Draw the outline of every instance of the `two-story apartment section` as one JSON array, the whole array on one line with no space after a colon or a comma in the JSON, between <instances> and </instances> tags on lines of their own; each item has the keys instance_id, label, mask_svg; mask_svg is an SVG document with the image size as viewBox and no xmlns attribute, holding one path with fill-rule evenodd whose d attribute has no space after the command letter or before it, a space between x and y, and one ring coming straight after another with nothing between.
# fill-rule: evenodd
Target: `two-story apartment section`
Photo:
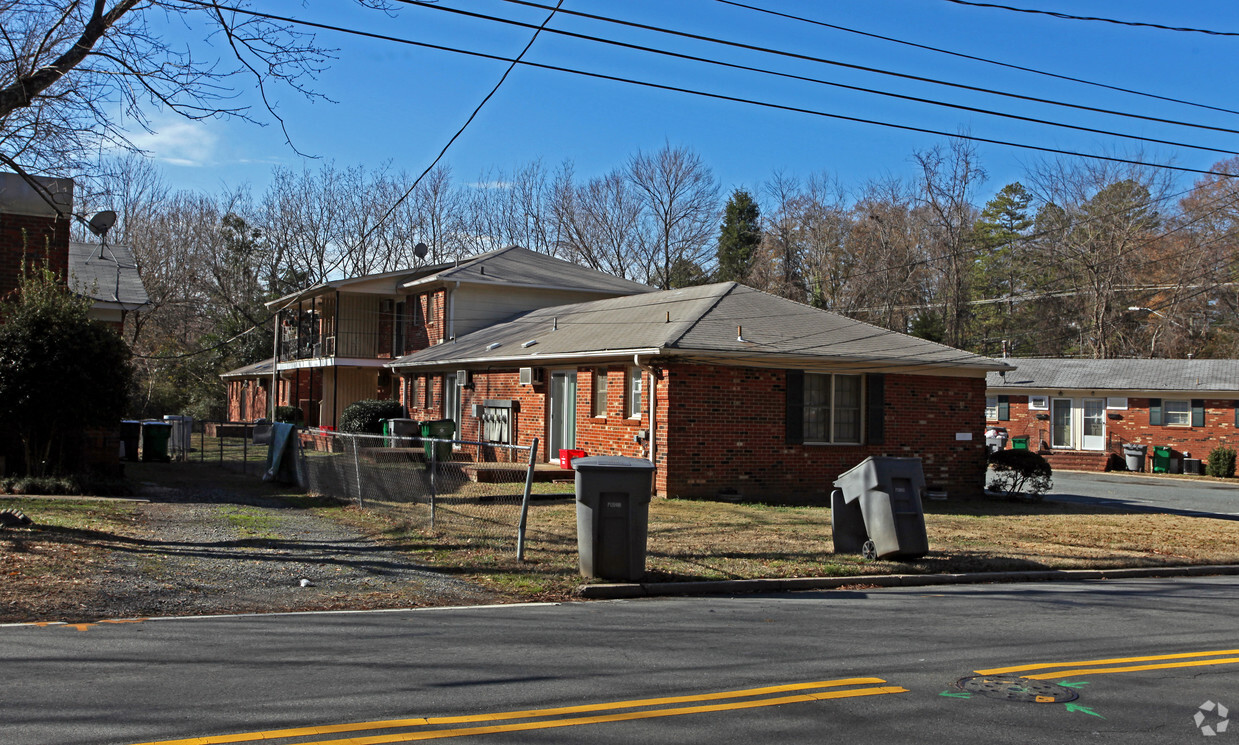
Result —
<instances>
[{"instance_id":1,"label":"two-story apartment section","mask_svg":"<svg viewBox=\"0 0 1239 745\"><path fill-rule=\"evenodd\" d=\"M393 272L325 282L266 304L275 316L276 353L274 368L257 372L243 368L222 375L229 384L229 418L251 421L271 414L238 397L260 389L262 377L277 382L276 404L298 406L309 426L335 426L342 411L352 402L365 399L402 399L401 381L384 365L399 357L440 344L538 308L650 292L650 287L515 246L452 262Z\"/></svg>"}]
</instances>

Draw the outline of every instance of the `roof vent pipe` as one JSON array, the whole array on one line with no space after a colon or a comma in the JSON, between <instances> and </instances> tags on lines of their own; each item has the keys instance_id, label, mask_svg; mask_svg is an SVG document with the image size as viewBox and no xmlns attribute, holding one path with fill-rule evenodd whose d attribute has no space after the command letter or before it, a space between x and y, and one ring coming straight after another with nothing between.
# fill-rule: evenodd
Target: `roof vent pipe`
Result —
<instances>
[{"instance_id":1,"label":"roof vent pipe","mask_svg":"<svg viewBox=\"0 0 1239 745\"><path fill-rule=\"evenodd\" d=\"M747 340L743 338L742 331L742 326L737 326L737 342L747 342Z\"/></svg>"}]
</instances>

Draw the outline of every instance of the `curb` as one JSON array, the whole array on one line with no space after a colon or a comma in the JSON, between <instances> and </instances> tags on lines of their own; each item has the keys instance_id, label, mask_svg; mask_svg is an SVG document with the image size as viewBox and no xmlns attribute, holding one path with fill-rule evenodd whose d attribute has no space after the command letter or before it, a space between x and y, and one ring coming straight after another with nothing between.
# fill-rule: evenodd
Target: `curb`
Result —
<instances>
[{"instance_id":1,"label":"curb","mask_svg":"<svg viewBox=\"0 0 1239 745\"><path fill-rule=\"evenodd\" d=\"M578 586L576 594L583 599L622 599L648 597L766 593L865 587L880 588L992 583L1095 580L1239 575L1239 565L1193 565L1181 566L1104 569L1013 571L924 575L910 574L815 578L758 579L685 582L592 584Z\"/></svg>"}]
</instances>

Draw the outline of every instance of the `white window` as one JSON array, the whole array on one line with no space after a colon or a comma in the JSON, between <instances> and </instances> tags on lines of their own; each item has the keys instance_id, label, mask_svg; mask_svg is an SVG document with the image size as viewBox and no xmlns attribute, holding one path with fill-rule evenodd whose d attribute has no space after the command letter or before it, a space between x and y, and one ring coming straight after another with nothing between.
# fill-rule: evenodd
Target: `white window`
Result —
<instances>
[{"instance_id":1,"label":"white window","mask_svg":"<svg viewBox=\"0 0 1239 745\"><path fill-rule=\"evenodd\" d=\"M1164 410L1164 426L1181 426L1185 427L1190 426L1191 420L1191 408L1190 401L1186 400L1166 400L1163 402Z\"/></svg>"},{"instance_id":2,"label":"white window","mask_svg":"<svg viewBox=\"0 0 1239 745\"><path fill-rule=\"evenodd\" d=\"M607 384L608 376L606 368L599 368L594 370L592 374L592 403L591 401L592 415L595 417L605 417L607 412Z\"/></svg>"},{"instance_id":3,"label":"white window","mask_svg":"<svg viewBox=\"0 0 1239 745\"><path fill-rule=\"evenodd\" d=\"M640 419L642 414L642 370L634 365L628 368L627 380L628 384L627 397L627 417L631 419Z\"/></svg>"},{"instance_id":4,"label":"white window","mask_svg":"<svg viewBox=\"0 0 1239 745\"><path fill-rule=\"evenodd\" d=\"M1106 400L1106 408L1110 410L1128 410L1128 397L1108 397Z\"/></svg>"},{"instance_id":5,"label":"white window","mask_svg":"<svg viewBox=\"0 0 1239 745\"><path fill-rule=\"evenodd\" d=\"M998 420L999 401L998 396L986 396L985 415L986 420Z\"/></svg>"},{"instance_id":6,"label":"white window","mask_svg":"<svg viewBox=\"0 0 1239 745\"><path fill-rule=\"evenodd\" d=\"M804 377L803 434L805 442L859 444L861 440L862 375L822 374L806 373Z\"/></svg>"}]
</instances>

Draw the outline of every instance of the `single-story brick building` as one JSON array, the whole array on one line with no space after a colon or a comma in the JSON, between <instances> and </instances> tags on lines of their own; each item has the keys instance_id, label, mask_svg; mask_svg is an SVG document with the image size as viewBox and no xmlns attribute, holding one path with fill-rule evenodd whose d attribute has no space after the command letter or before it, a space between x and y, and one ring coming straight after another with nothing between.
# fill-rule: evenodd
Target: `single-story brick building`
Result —
<instances>
[{"instance_id":1,"label":"single-story brick building","mask_svg":"<svg viewBox=\"0 0 1239 745\"><path fill-rule=\"evenodd\" d=\"M1009 358L1014 371L994 371L987 375L986 422L1006 427L1011 437L1028 436L1030 448L1047 452L1055 465L1088 470L1104 470L1126 443L1170 446L1176 451L1203 459L1219 443L1234 447L1239 438L1239 360L1103 359L1057 359Z\"/></svg>"},{"instance_id":2,"label":"single-story brick building","mask_svg":"<svg viewBox=\"0 0 1239 745\"><path fill-rule=\"evenodd\" d=\"M836 476L870 455L921 456L928 485L962 497L981 492L985 469L983 430L986 372L1011 369L1004 363L856 321L730 282L538 309L390 362L400 379L401 398L413 419L454 419L460 439L528 444L537 437L545 460L558 461L562 450L646 457L656 462L656 493L674 497L736 496L784 502L826 502Z\"/></svg>"},{"instance_id":3,"label":"single-story brick building","mask_svg":"<svg viewBox=\"0 0 1239 745\"><path fill-rule=\"evenodd\" d=\"M271 416L269 392L275 362L273 357L262 361L241 367L220 375L226 386L228 411L227 417L228 422L250 422Z\"/></svg>"}]
</instances>

